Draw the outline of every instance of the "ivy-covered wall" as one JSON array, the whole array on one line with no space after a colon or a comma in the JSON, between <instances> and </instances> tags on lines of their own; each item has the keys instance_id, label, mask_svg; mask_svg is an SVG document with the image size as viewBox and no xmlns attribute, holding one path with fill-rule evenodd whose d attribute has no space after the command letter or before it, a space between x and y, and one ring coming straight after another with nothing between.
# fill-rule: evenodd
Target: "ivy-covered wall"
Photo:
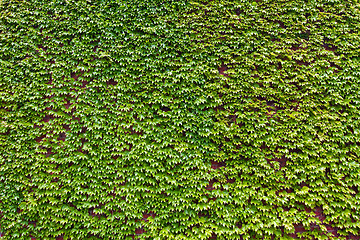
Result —
<instances>
[{"instance_id":1,"label":"ivy-covered wall","mask_svg":"<svg viewBox=\"0 0 360 240\"><path fill-rule=\"evenodd\" d=\"M358 0L203 0L1 0L0 5L0 230L3 239L214 239L360 239L360 217L360 6Z\"/></svg>"}]
</instances>

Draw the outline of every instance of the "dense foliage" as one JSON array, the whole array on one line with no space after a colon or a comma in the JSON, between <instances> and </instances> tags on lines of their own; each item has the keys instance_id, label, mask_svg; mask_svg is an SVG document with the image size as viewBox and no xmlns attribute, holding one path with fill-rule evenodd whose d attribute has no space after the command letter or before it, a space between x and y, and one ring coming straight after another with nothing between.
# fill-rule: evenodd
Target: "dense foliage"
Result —
<instances>
[{"instance_id":1,"label":"dense foliage","mask_svg":"<svg viewBox=\"0 0 360 240\"><path fill-rule=\"evenodd\" d=\"M358 239L360 227L360 55L360 9L358 0L216 0L212 1L150 0L1 0L0 5L0 202L0 228L4 239L210 239L285 239L299 237L306 239Z\"/></svg>"}]
</instances>

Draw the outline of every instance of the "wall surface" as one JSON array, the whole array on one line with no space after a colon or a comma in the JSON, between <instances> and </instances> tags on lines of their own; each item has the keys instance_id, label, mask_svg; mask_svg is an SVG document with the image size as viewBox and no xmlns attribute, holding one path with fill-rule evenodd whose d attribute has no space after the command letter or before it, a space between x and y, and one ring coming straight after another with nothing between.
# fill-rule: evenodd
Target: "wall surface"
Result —
<instances>
[{"instance_id":1,"label":"wall surface","mask_svg":"<svg viewBox=\"0 0 360 240\"><path fill-rule=\"evenodd\" d=\"M358 0L216 0L212 1L146 0L39 0L19 1L1 0L0 7L0 230L3 239L180 239L360 239L360 55L360 9Z\"/></svg>"}]
</instances>

